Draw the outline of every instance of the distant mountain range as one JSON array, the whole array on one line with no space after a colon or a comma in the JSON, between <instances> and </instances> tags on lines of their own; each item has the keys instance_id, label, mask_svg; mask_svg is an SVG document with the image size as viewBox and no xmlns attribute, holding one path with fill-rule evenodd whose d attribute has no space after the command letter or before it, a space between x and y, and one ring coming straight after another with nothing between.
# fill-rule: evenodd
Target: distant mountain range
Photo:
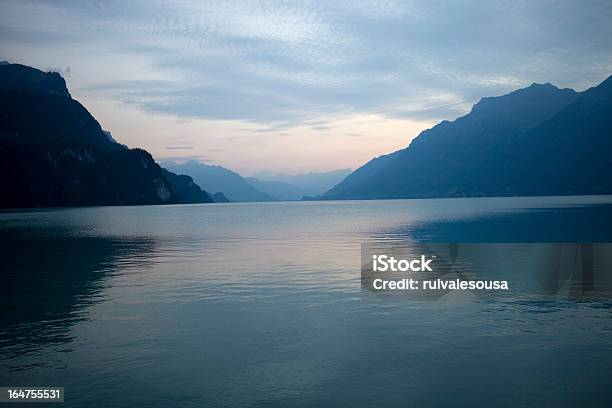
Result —
<instances>
[{"instance_id":1,"label":"distant mountain range","mask_svg":"<svg viewBox=\"0 0 612 408\"><path fill-rule=\"evenodd\" d=\"M23 65L2 63L0 69L0 171L3 176L3 193L0 199L0 207L29 207L107 205L160 204L191 202L212 202L212 198L187 176L180 176L163 170L145 150L128 148L116 142L112 137L79 102L71 98L63 78L58 73L47 73Z\"/></svg>"},{"instance_id":2,"label":"distant mountain range","mask_svg":"<svg viewBox=\"0 0 612 408\"><path fill-rule=\"evenodd\" d=\"M191 175L197 184L205 187L208 191L215 192L222 191L226 198L230 201L246 202L261 201L276 201L277 199L268 194L261 191L247 182L244 178L237 173L221 166L215 165L209 165L193 160L180 164L164 163L165 167L174 172Z\"/></svg>"},{"instance_id":3,"label":"distant mountain range","mask_svg":"<svg viewBox=\"0 0 612 408\"><path fill-rule=\"evenodd\" d=\"M285 183L300 188L303 195L318 195L322 194L340 182L346 177L351 174L351 169L340 169L327 172L312 172L294 175L281 173L275 174L266 171L257 173L252 177L262 182L266 182Z\"/></svg>"},{"instance_id":4,"label":"distant mountain range","mask_svg":"<svg viewBox=\"0 0 612 408\"><path fill-rule=\"evenodd\" d=\"M280 181L264 181L254 177L246 177L245 180L251 185L261 191L282 201L301 200L304 196L313 195L313 190L301 187L288 183Z\"/></svg>"},{"instance_id":5,"label":"distant mountain range","mask_svg":"<svg viewBox=\"0 0 612 408\"><path fill-rule=\"evenodd\" d=\"M243 177L236 172L222 166L207 164L193 160L180 164L169 162L163 162L164 167L175 172L190 175L199 185L203 186L209 191L215 191L221 188L229 201L245 202L285 201L300 200L305 196L321 194L350 174L350 170L346 169L329 172L292 175L280 174L260 173L260 177L266 177L266 181L255 177Z\"/></svg>"},{"instance_id":6,"label":"distant mountain range","mask_svg":"<svg viewBox=\"0 0 612 408\"><path fill-rule=\"evenodd\" d=\"M407 148L371 160L324 194L320 199L369 199L548 195L612 194L612 76L598 86L579 93L569 89L560 89L550 84L535 84L503 96L484 98L474 106L469 114L452 122L444 121L416 137Z\"/></svg>"}]
</instances>

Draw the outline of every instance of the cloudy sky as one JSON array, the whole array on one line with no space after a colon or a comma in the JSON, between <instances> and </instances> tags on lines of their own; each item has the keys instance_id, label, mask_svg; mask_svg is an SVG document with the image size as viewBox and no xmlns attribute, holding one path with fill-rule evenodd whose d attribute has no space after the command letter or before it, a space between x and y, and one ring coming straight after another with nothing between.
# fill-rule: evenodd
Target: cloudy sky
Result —
<instances>
[{"instance_id":1,"label":"cloudy sky","mask_svg":"<svg viewBox=\"0 0 612 408\"><path fill-rule=\"evenodd\" d=\"M373 157L405 146L422 130L444 119L453 119L468 112L471 105L484 96L499 95L535 82L551 82L558 86L582 90L598 83L612 73L612 1L366 1L213 2L131 1L2 1L0 16L0 59L60 71L66 78L71 92L120 142L148 149L156 158L195 158L233 168L247 175L262 170L297 172L357 167Z\"/></svg>"}]
</instances>

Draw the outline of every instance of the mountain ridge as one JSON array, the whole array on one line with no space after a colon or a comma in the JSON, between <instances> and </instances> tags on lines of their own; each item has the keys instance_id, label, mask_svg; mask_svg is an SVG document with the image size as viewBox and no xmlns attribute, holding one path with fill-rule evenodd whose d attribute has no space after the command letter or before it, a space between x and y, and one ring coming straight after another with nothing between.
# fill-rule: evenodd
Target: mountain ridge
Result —
<instances>
[{"instance_id":1,"label":"mountain ridge","mask_svg":"<svg viewBox=\"0 0 612 408\"><path fill-rule=\"evenodd\" d=\"M209 191L222 191L224 195L229 201L234 202L277 201L277 199L259 190L250 184L239 174L231 170L219 165L210 165L193 160L180 164L173 164L169 163L165 166L170 170L191 176L197 184Z\"/></svg>"},{"instance_id":2,"label":"mountain ridge","mask_svg":"<svg viewBox=\"0 0 612 408\"><path fill-rule=\"evenodd\" d=\"M608 191L607 187L602 189L569 187L559 184L556 190L545 188L546 184L553 181L553 172L551 168L538 179L541 187L522 188L518 177L534 177L518 170L517 163L523 163L529 167L544 168L520 144L526 144L532 149L544 152L549 151L560 164L567 158L554 153L554 146L550 140L540 146L529 145L526 140L539 138L532 129L545 123L558 121L560 113L589 94L600 94L603 89L611 89L612 80L609 78L601 84L579 94L571 89L560 89L550 84L535 84L498 97L482 98L468 114L453 121L443 121L433 127L422 132L405 148L390 154L393 158L380 169L374 169L367 179L351 180L350 176L337 186L325 193L321 198L328 199L426 198L478 196L570 193L574 191ZM373 159L352 174L367 173L377 159ZM610 106L606 105L605 114L611 114ZM540 156L539 160L546 160L545 156ZM597 160L606 161L600 156Z\"/></svg>"},{"instance_id":3,"label":"mountain ridge","mask_svg":"<svg viewBox=\"0 0 612 408\"><path fill-rule=\"evenodd\" d=\"M314 195L314 190L304 188L288 183L280 181L267 181L261 180L255 177L245 177L245 180L250 184L259 190L271 196L283 201L293 201L300 200L305 196Z\"/></svg>"},{"instance_id":4,"label":"mountain ridge","mask_svg":"<svg viewBox=\"0 0 612 408\"><path fill-rule=\"evenodd\" d=\"M46 73L26 65L1 63L0 68L0 151L3 157L0 161L0 171L4 176L4 192L0 201L1 208L67 206L168 204L181 203L183 199L189 202L212 202L210 196L204 191L195 187L190 179L165 172L144 149L130 149L116 142L85 107L70 96L64 79L57 73Z\"/></svg>"},{"instance_id":5,"label":"mountain ridge","mask_svg":"<svg viewBox=\"0 0 612 408\"><path fill-rule=\"evenodd\" d=\"M339 169L337 170L318 172L312 172L297 174L288 174L282 173L272 174L266 171L255 173L253 177L263 182L280 182L289 184L302 189L306 191L308 195L319 195L336 185L349 175L351 174L351 169Z\"/></svg>"}]
</instances>

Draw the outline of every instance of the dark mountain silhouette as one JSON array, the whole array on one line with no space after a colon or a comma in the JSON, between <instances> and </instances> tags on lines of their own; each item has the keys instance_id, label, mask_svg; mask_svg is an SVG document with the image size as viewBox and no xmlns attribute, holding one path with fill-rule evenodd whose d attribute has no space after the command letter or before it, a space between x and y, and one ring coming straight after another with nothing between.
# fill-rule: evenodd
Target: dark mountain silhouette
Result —
<instances>
[{"instance_id":1,"label":"dark mountain silhouette","mask_svg":"<svg viewBox=\"0 0 612 408\"><path fill-rule=\"evenodd\" d=\"M167 164L165 168L178 173L191 175L195 182L209 191L222 191L225 196L231 201L246 202L269 201L275 201L275 198L259 190L251 185L241 176L237 173L221 166L212 166L193 160L180 164Z\"/></svg>"},{"instance_id":2,"label":"dark mountain silhouette","mask_svg":"<svg viewBox=\"0 0 612 408\"><path fill-rule=\"evenodd\" d=\"M597 86L582 92L578 98L548 120L521 135L517 141L517 156L529 164L510 174L508 184L522 195L530 195L539 190L543 194L612 194L612 76Z\"/></svg>"},{"instance_id":3,"label":"dark mountain silhouette","mask_svg":"<svg viewBox=\"0 0 612 408\"><path fill-rule=\"evenodd\" d=\"M11 64L4 61L0 65L2 74L0 77L0 89L4 90L23 91L32 91L38 93L44 93L57 95L71 98L64 80L59 73L53 72L43 72L37 69L27 66L19 64Z\"/></svg>"},{"instance_id":4,"label":"dark mountain silhouette","mask_svg":"<svg viewBox=\"0 0 612 408\"><path fill-rule=\"evenodd\" d=\"M486 196L594 194L612 193L610 117L612 119L611 79L580 94L568 89L559 89L550 84L535 84L500 97L484 98L474 106L469 114L452 122L445 121L421 133L407 148L369 162L324 195L323 199L357 199Z\"/></svg>"},{"instance_id":5,"label":"dark mountain silhouette","mask_svg":"<svg viewBox=\"0 0 612 408\"><path fill-rule=\"evenodd\" d=\"M245 180L251 185L259 190L272 196L280 200L286 201L297 200L301 200L302 197L315 194L315 190L303 188L289 183L278 181L264 181L254 177L246 177Z\"/></svg>"},{"instance_id":6,"label":"dark mountain silhouette","mask_svg":"<svg viewBox=\"0 0 612 408\"><path fill-rule=\"evenodd\" d=\"M106 150L117 150L123 147L111 140L91 114L77 101L71 98L63 79L58 73L44 73L33 68L17 64L0 65L0 124L1 140L6 143L16 143L30 145L46 145L62 143L75 143L84 144Z\"/></svg>"},{"instance_id":7,"label":"dark mountain silhouette","mask_svg":"<svg viewBox=\"0 0 612 408\"><path fill-rule=\"evenodd\" d=\"M58 73L45 73L33 68L17 64L0 64L0 170L4 177L4 189L0 203L0 207L24 207L151 204L179 203L188 186L188 180L180 177L172 177L172 183L147 151L140 149L129 149L115 141L80 103L71 98L63 78ZM210 196L205 199L202 194L202 202L211 202ZM188 202L194 202L191 195Z\"/></svg>"}]
</instances>

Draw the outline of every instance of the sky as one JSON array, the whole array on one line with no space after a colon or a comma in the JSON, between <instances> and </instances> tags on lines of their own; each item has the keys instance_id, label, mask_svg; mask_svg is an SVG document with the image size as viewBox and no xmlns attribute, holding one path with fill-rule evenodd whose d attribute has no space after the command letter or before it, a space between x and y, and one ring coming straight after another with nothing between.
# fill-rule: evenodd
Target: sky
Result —
<instances>
[{"instance_id":1,"label":"sky","mask_svg":"<svg viewBox=\"0 0 612 408\"><path fill-rule=\"evenodd\" d=\"M481 97L500 95L536 82L583 90L600 82L612 74L612 1L408 1L199 1L53 1L3 0L0 6L0 59L63 73L72 96L81 102L117 140L132 147L144 147L158 160L194 160L223 165L248 175L263 171L296 173L358 167L376 156L405 147L420 132L445 119L452 120L467 113Z\"/></svg>"}]
</instances>

